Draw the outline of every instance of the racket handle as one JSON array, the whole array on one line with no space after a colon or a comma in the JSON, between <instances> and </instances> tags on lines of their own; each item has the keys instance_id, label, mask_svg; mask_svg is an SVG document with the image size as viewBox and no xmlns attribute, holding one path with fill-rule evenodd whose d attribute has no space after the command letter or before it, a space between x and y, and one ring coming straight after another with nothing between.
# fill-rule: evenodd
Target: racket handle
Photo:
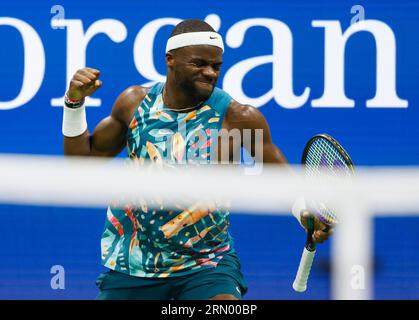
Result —
<instances>
[{"instance_id":1,"label":"racket handle","mask_svg":"<svg viewBox=\"0 0 419 320\"><path fill-rule=\"evenodd\" d=\"M298 269L293 285L293 289L298 292L303 292L305 291L307 287L307 283L310 272L315 254L315 249L314 251L310 251L305 248L304 248Z\"/></svg>"}]
</instances>

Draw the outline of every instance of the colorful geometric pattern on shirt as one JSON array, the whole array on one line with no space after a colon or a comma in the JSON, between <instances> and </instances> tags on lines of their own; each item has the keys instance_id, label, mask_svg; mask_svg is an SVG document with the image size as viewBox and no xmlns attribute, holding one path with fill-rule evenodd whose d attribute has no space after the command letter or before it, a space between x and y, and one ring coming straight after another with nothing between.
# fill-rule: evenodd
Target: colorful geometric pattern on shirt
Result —
<instances>
[{"instance_id":1,"label":"colorful geometric pattern on shirt","mask_svg":"<svg viewBox=\"0 0 419 320\"><path fill-rule=\"evenodd\" d=\"M102 261L106 267L135 276L146 277L164 277L188 274L204 267L216 266L225 252L234 252L232 239L228 232L229 220L229 212L216 205L210 207L197 203L189 207L178 206L175 210L167 210L159 198L147 202L143 201L141 206L121 208L110 206L107 212L107 218L101 243L102 247ZM159 165L182 163L209 163L211 158L211 149L214 139L213 133L219 130L231 97L220 89L215 89L212 95L199 109L186 113L177 113L164 106L162 98L163 83L159 83L152 87L147 95L136 111L129 127L127 138L127 151L130 159L142 165L145 160L150 160ZM197 181L197 185L205 189L205 183Z\"/></svg>"}]
</instances>

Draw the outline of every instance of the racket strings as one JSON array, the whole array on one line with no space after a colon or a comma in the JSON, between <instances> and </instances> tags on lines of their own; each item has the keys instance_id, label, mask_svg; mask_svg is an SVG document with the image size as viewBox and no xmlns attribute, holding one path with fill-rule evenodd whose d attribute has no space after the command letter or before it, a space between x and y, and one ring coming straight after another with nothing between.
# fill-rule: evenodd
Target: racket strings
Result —
<instances>
[{"instance_id":1,"label":"racket strings","mask_svg":"<svg viewBox=\"0 0 419 320\"><path fill-rule=\"evenodd\" d=\"M340 175L345 174L350 175L353 169L346 163L346 159L341 155L333 144L328 141L324 139L319 139L314 141L309 150L307 154L306 165L306 169L309 175L315 174L316 175L329 169L328 172L331 172L336 175Z\"/></svg>"},{"instance_id":2,"label":"racket strings","mask_svg":"<svg viewBox=\"0 0 419 320\"><path fill-rule=\"evenodd\" d=\"M326 172L331 173L336 176L351 176L353 170L351 166L347 164L346 160L339 152L333 144L325 139L316 139L311 145L307 153L305 164L305 169L307 177L311 178L315 178L320 176ZM315 211L322 222L328 225L333 225L339 222L338 221L335 212L319 201L312 201L312 209Z\"/></svg>"}]
</instances>

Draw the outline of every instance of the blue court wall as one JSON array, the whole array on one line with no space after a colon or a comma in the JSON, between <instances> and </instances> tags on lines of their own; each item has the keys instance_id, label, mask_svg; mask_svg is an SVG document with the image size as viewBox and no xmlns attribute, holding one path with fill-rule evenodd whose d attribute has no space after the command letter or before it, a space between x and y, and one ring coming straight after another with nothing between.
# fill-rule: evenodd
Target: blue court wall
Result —
<instances>
[{"instance_id":1,"label":"blue court wall","mask_svg":"<svg viewBox=\"0 0 419 320\"><path fill-rule=\"evenodd\" d=\"M62 108L58 106L72 73L85 64L100 70L103 87L95 93L87 111L90 130L110 112L112 103L121 91L133 84L145 84L165 78L164 54L165 42L177 19L193 18L206 19L226 38L224 61L218 85L240 102L253 104L261 110L269 122L273 139L291 163L298 163L305 143L313 134L324 132L331 134L344 145L357 165L419 165L418 89L419 43L416 36L419 31L419 4L414 1L363 1L360 8L350 1L179 1L117 1L87 2L76 0L57 3L48 1L1 1L0 9L0 153L61 155L63 150L61 130ZM0 206L2 252L0 262L0 298L92 299L97 294L93 281L101 271L99 241L105 217L105 209L35 207L4 204ZM250 288L246 298L288 299L330 299L329 264L329 243L321 246L314 268L310 290L304 295L295 295L290 286L299 258L304 235L292 217L246 216L236 212L232 217L231 231L242 259L242 266ZM415 231L419 225L419 218L379 218L374 220L375 298L419 299L419 258L410 255L419 249L419 238ZM66 270L66 289L52 290L50 267L61 264Z\"/></svg>"}]
</instances>

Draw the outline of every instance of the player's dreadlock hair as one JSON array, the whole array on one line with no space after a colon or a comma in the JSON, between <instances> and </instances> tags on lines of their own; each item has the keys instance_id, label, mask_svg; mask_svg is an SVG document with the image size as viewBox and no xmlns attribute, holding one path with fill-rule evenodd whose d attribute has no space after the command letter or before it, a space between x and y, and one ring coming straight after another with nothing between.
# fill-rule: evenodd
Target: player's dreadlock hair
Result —
<instances>
[{"instance_id":1,"label":"player's dreadlock hair","mask_svg":"<svg viewBox=\"0 0 419 320\"><path fill-rule=\"evenodd\" d=\"M204 32L208 31L215 32L215 31L209 24L204 21L196 19L188 19L183 21L176 25L171 34L170 37L180 34L192 32Z\"/></svg>"}]
</instances>

